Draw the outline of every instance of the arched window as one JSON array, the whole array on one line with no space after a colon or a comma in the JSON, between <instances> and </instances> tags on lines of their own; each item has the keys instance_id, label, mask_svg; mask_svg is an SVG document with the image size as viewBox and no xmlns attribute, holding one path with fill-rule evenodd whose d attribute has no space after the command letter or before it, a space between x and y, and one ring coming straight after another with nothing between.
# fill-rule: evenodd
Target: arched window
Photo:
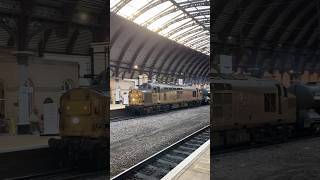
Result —
<instances>
[{"instance_id":1,"label":"arched window","mask_svg":"<svg viewBox=\"0 0 320 180\"><path fill-rule=\"evenodd\" d=\"M73 88L73 81L70 79L66 79L68 80L63 81L62 87L62 91L64 92L69 90Z\"/></svg>"},{"instance_id":2,"label":"arched window","mask_svg":"<svg viewBox=\"0 0 320 180\"><path fill-rule=\"evenodd\" d=\"M44 100L43 104L47 104L54 103L53 99L49 97L48 97Z\"/></svg>"}]
</instances>

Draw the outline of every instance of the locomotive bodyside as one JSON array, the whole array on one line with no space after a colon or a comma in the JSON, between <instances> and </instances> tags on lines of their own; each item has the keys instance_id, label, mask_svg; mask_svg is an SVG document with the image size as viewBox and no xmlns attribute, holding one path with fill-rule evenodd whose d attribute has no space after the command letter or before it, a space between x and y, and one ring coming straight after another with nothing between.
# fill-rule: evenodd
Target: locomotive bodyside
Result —
<instances>
[{"instance_id":1,"label":"locomotive bodyside","mask_svg":"<svg viewBox=\"0 0 320 180\"><path fill-rule=\"evenodd\" d=\"M219 146L224 145L229 145L252 141L253 139L257 141L261 141L268 135L264 132L272 132L275 134L289 134L294 125L296 120L295 115L295 97L287 92L285 87L272 80L248 79L213 79L211 83L212 91L211 115L211 122L214 129L214 138L213 142Z\"/></svg>"},{"instance_id":2,"label":"locomotive bodyside","mask_svg":"<svg viewBox=\"0 0 320 180\"><path fill-rule=\"evenodd\" d=\"M201 90L197 88L189 87L178 86L159 84L149 83L145 83L138 88L140 89L134 89L129 92L129 106L125 107L130 111L140 112L147 112L156 111L162 109L169 109L174 108L200 105L203 99Z\"/></svg>"}]
</instances>

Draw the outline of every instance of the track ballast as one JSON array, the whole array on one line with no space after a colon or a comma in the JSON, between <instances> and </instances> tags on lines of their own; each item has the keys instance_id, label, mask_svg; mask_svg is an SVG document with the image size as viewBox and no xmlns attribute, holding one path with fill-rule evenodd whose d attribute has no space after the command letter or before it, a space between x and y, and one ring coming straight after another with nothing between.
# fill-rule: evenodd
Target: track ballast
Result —
<instances>
[{"instance_id":1,"label":"track ballast","mask_svg":"<svg viewBox=\"0 0 320 180\"><path fill-rule=\"evenodd\" d=\"M151 180L160 179L163 177L181 162L207 141L209 140L210 136L210 126L207 126L199 130L186 137L164 149L160 151L155 154L123 172L116 176L111 179L116 180L121 180L126 179L130 180L145 179Z\"/></svg>"}]
</instances>

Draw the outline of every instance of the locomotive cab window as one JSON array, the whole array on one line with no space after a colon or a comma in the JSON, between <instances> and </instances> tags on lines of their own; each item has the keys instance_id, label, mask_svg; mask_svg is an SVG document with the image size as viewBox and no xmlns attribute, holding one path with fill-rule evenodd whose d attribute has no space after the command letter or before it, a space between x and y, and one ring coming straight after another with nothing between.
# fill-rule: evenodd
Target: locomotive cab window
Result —
<instances>
[{"instance_id":1,"label":"locomotive cab window","mask_svg":"<svg viewBox=\"0 0 320 180\"><path fill-rule=\"evenodd\" d=\"M264 108L265 112L275 112L276 110L276 94L274 93L268 93L264 94Z\"/></svg>"},{"instance_id":2,"label":"locomotive cab window","mask_svg":"<svg viewBox=\"0 0 320 180\"><path fill-rule=\"evenodd\" d=\"M196 97L197 92L195 91L193 91L193 97Z\"/></svg>"}]
</instances>

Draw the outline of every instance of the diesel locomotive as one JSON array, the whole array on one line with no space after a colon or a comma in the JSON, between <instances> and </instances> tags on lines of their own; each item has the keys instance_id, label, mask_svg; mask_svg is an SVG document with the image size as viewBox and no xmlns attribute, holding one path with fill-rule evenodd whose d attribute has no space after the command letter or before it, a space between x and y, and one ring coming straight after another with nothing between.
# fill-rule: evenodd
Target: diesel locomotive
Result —
<instances>
[{"instance_id":1,"label":"diesel locomotive","mask_svg":"<svg viewBox=\"0 0 320 180\"><path fill-rule=\"evenodd\" d=\"M268 80L251 77L235 76L226 76L224 77L212 78L210 83L212 95L211 96L212 101L210 110L211 116L211 122L213 129L213 145L217 147L235 145L252 142L258 142L258 143L277 140L283 140L289 137L294 133L301 130L309 130L315 133L319 132L320 127L319 104L320 87L317 83L301 84L290 87L288 89L275 80Z\"/></svg>"},{"instance_id":2,"label":"diesel locomotive","mask_svg":"<svg viewBox=\"0 0 320 180\"><path fill-rule=\"evenodd\" d=\"M145 83L140 85L138 89L133 89L129 91L129 106L126 107L126 110L132 113L137 114L142 114L156 112L164 110L168 110L176 108L186 107L197 106L201 105L204 99L203 100L202 90L198 88L188 86L180 86L163 84L155 83Z\"/></svg>"},{"instance_id":3,"label":"diesel locomotive","mask_svg":"<svg viewBox=\"0 0 320 180\"><path fill-rule=\"evenodd\" d=\"M60 135L59 139L50 138L48 143L51 149L53 149L58 155L60 159L64 161L67 165L76 163L81 165L89 162L90 166L95 166L99 168L107 166L108 142L108 129L107 125L109 120L109 106L110 100L108 92L103 88L106 84L107 81L104 81L104 85L100 84L99 83L91 87L81 88L75 88L68 91L61 96L60 101L60 109L59 107L60 118L59 125Z\"/></svg>"}]
</instances>

